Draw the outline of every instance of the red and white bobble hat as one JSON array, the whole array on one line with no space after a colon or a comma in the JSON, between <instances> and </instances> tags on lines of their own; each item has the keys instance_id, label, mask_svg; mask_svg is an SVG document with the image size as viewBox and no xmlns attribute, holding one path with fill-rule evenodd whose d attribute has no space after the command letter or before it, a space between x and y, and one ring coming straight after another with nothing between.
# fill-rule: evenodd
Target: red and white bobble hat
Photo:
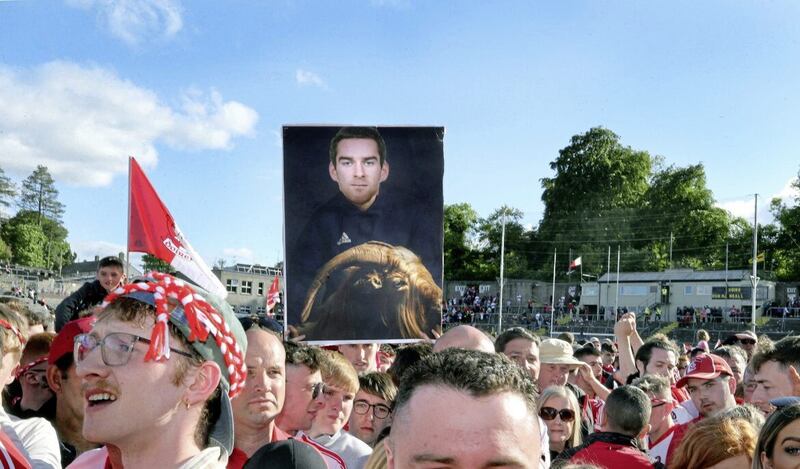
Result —
<instances>
[{"instance_id":1,"label":"red and white bobble hat","mask_svg":"<svg viewBox=\"0 0 800 469\"><path fill-rule=\"evenodd\" d=\"M676 387L680 388L686 385L689 379L711 380L723 375L733 376L733 373L726 361L722 357L711 354L701 353L696 356L688 366L686 374L676 383Z\"/></svg>"}]
</instances>

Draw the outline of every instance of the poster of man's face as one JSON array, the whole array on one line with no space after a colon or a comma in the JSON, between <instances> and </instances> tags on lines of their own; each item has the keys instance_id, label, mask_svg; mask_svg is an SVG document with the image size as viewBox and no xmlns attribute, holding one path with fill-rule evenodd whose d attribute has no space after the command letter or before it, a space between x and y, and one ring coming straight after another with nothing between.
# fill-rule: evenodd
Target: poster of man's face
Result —
<instances>
[{"instance_id":1,"label":"poster of man's face","mask_svg":"<svg viewBox=\"0 0 800 469\"><path fill-rule=\"evenodd\" d=\"M394 342L432 338L432 330L441 328L443 216L443 127L285 126L283 130L284 180L286 319L287 329L313 343Z\"/></svg>"}]
</instances>

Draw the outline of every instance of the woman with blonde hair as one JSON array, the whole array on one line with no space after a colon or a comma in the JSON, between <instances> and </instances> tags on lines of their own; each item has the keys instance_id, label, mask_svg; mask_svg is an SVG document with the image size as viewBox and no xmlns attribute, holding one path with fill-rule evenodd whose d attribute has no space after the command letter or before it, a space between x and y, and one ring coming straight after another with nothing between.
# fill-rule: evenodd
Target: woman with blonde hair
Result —
<instances>
[{"instance_id":1,"label":"woman with blonde hair","mask_svg":"<svg viewBox=\"0 0 800 469\"><path fill-rule=\"evenodd\" d=\"M680 445L668 463L670 469L702 468L707 469L749 469L752 463L753 455L756 444L757 432L748 421L740 418L709 418L698 423L686 433Z\"/></svg>"},{"instance_id":2,"label":"woman with blonde hair","mask_svg":"<svg viewBox=\"0 0 800 469\"><path fill-rule=\"evenodd\" d=\"M550 386L544 390L537 401L538 414L546 424L549 438L551 461L555 459L560 453L567 449L579 446L581 442L580 410L577 400L572 392L564 386Z\"/></svg>"}]
</instances>

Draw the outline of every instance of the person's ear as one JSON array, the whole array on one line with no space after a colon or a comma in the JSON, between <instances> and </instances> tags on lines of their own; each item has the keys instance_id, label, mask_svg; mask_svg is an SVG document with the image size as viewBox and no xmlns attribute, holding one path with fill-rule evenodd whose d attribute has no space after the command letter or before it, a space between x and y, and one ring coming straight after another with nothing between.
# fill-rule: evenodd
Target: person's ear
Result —
<instances>
[{"instance_id":1,"label":"person's ear","mask_svg":"<svg viewBox=\"0 0 800 469\"><path fill-rule=\"evenodd\" d=\"M636 368L639 373L639 377L643 377L644 375L645 370L645 366L643 362L639 360L635 361Z\"/></svg>"},{"instance_id":2,"label":"person's ear","mask_svg":"<svg viewBox=\"0 0 800 469\"><path fill-rule=\"evenodd\" d=\"M47 369L46 373L46 377L48 385L53 392L60 395L62 388L62 378L60 370L54 365L50 365Z\"/></svg>"},{"instance_id":3,"label":"person's ear","mask_svg":"<svg viewBox=\"0 0 800 469\"><path fill-rule=\"evenodd\" d=\"M391 436L387 436L389 437L384 438L383 443L386 454L387 462L387 469L394 469L395 465L391 441L390 443Z\"/></svg>"},{"instance_id":4,"label":"person's ear","mask_svg":"<svg viewBox=\"0 0 800 469\"><path fill-rule=\"evenodd\" d=\"M388 178L389 174L389 170L390 170L388 161L384 160L384 162L381 168L381 176L380 181L383 182Z\"/></svg>"},{"instance_id":5,"label":"person's ear","mask_svg":"<svg viewBox=\"0 0 800 469\"><path fill-rule=\"evenodd\" d=\"M733 376L730 376L728 380L729 386L730 391L732 395L735 394L736 388L737 383L736 380Z\"/></svg>"},{"instance_id":6,"label":"person's ear","mask_svg":"<svg viewBox=\"0 0 800 469\"><path fill-rule=\"evenodd\" d=\"M10 384L15 380L17 372L20 367L19 363L17 363L13 368L11 372L3 385L4 386L6 386Z\"/></svg>"},{"instance_id":7,"label":"person's ear","mask_svg":"<svg viewBox=\"0 0 800 469\"><path fill-rule=\"evenodd\" d=\"M190 405L197 404L203 404L213 393L219 384L221 379L221 371L217 363L210 361L204 361L193 374L192 381L184 395L185 402Z\"/></svg>"},{"instance_id":8,"label":"person's ear","mask_svg":"<svg viewBox=\"0 0 800 469\"><path fill-rule=\"evenodd\" d=\"M329 162L329 175L330 177L333 181L338 183L338 175L336 169L336 168L333 162Z\"/></svg>"},{"instance_id":9,"label":"person's ear","mask_svg":"<svg viewBox=\"0 0 800 469\"><path fill-rule=\"evenodd\" d=\"M637 439L642 439L647 435L648 435L651 430L651 426L648 422L644 427L641 432L637 435Z\"/></svg>"},{"instance_id":10,"label":"person's ear","mask_svg":"<svg viewBox=\"0 0 800 469\"><path fill-rule=\"evenodd\" d=\"M764 469L773 469L773 466L767 455L765 451L761 451L760 456L761 464Z\"/></svg>"}]
</instances>

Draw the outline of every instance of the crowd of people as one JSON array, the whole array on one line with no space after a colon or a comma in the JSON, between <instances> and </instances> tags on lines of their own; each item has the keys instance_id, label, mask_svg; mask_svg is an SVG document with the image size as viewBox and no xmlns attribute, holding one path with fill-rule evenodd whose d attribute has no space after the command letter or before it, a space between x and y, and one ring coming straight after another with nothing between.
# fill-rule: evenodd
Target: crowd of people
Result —
<instances>
[{"instance_id":1,"label":"crowd of people","mask_svg":"<svg viewBox=\"0 0 800 469\"><path fill-rule=\"evenodd\" d=\"M399 345L356 343L320 348L284 339L281 324L267 317L236 318L228 304L167 274L152 273L136 282L127 282L119 265L111 259L100 263L97 280L61 303L54 321L39 322L19 301L0 304L0 378L5 383L0 414L0 463L1 467L74 468L407 468L724 468L784 469L800 465L800 336L789 336L775 342L748 332L735 334L714 348L706 331L698 331L697 344L686 350L661 334L643 340L637 331L635 314L626 313L615 323L614 339L578 341L569 333L542 339L523 326L510 328L493 337L465 323L451 328L434 341Z\"/></svg>"}]
</instances>

